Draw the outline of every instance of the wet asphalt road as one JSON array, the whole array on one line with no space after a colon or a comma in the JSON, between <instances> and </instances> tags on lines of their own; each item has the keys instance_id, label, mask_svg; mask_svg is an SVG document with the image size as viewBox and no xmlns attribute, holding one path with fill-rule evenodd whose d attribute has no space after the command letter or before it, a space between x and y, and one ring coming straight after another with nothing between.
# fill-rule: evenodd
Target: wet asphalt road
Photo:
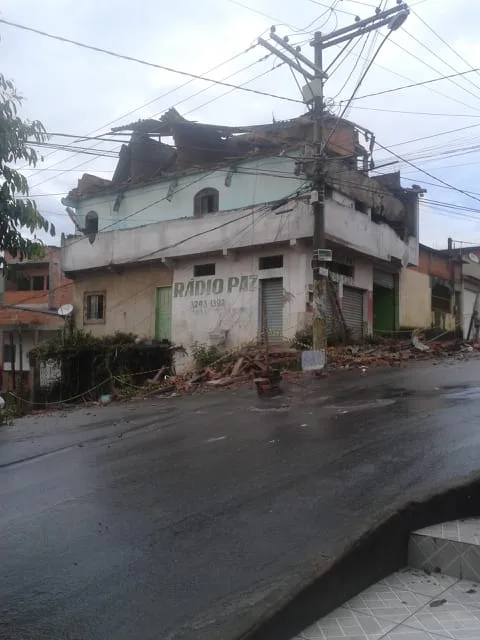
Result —
<instances>
[{"instance_id":1,"label":"wet asphalt road","mask_svg":"<svg viewBox=\"0 0 480 640\"><path fill-rule=\"evenodd\" d=\"M341 377L290 385L287 395L263 403L248 389L180 398L148 400L138 404L87 409L49 416L32 416L0 430L0 639L154 640L167 638L234 640L269 610L274 610L359 535L399 505L480 470L480 360L371 372L362 377L357 370Z\"/></svg>"}]
</instances>

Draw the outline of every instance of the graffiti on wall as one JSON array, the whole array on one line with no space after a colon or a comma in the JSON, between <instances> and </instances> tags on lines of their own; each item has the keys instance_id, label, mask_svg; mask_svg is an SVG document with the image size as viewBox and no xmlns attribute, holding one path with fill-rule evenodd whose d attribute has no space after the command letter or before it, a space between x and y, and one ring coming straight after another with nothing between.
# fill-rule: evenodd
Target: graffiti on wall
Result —
<instances>
[{"instance_id":1,"label":"graffiti on wall","mask_svg":"<svg viewBox=\"0 0 480 640\"><path fill-rule=\"evenodd\" d=\"M226 298L221 296L241 292L254 292L256 288L258 277L253 275L243 275L239 276L233 276L226 278L191 279L186 282L176 282L173 286L173 298L191 298L190 302L192 311L196 313L202 313L212 309L225 309L226 305Z\"/></svg>"},{"instance_id":2,"label":"graffiti on wall","mask_svg":"<svg viewBox=\"0 0 480 640\"><path fill-rule=\"evenodd\" d=\"M173 294L174 298L207 296L214 295L220 295L223 293L246 292L247 291L251 292L255 291L258 277L253 275L246 276L239 276L241 277L233 276L226 278L191 279L187 282L178 282L174 283Z\"/></svg>"}]
</instances>

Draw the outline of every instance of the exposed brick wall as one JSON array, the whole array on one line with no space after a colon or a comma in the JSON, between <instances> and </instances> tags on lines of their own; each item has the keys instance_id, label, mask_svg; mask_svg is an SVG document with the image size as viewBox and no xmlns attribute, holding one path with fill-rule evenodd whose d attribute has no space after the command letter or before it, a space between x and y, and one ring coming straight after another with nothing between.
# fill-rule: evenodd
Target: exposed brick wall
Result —
<instances>
[{"instance_id":1,"label":"exposed brick wall","mask_svg":"<svg viewBox=\"0 0 480 640\"><path fill-rule=\"evenodd\" d=\"M419 251L419 258L418 265L409 267L412 270L429 275L435 276L447 280L451 280L451 264L448 256L438 254L433 251L430 251L420 246ZM461 264L455 261L453 264L455 282L459 282L461 279Z\"/></svg>"},{"instance_id":2,"label":"exposed brick wall","mask_svg":"<svg viewBox=\"0 0 480 640\"><path fill-rule=\"evenodd\" d=\"M23 291L16 290L15 282L9 280L5 282L4 304L25 306L36 305L45 309L56 309L63 304L72 303L73 297L73 282L65 277L61 271L61 247L45 247L45 253L43 259L46 264L35 264L29 265L27 260L22 262L21 273L27 276L50 276L50 291L35 291L31 290ZM35 311L18 310L6 308L0 308L0 325L10 325L20 323L25 324L63 326L63 320L54 315L50 315ZM17 260L12 258L9 254L5 253L5 260L16 264Z\"/></svg>"}]
</instances>

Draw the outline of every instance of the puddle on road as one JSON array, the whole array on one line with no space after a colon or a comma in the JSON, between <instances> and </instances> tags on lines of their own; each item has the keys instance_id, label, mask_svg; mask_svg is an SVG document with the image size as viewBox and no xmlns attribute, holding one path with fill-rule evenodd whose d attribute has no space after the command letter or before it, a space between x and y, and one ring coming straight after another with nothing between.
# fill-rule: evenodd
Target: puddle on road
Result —
<instances>
[{"instance_id":1,"label":"puddle on road","mask_svg":"<svg viewBox=\"0 0 480 640\"><path fill-rule=\"evenodd\" d=\"M266 406L260 407L252 406L250 407L250 411L263 413L264 412L281 413L289 411L290 407L290 405L282 405L277 407L271 406Z\"/></svg>"},{"instance_id":2,"label":"puddle on road","mask_svg":"<svg viewBox=\"0 0 480 640\"><path fill-rule=\"evenodd\" d=\"M397 400L394 398L380 398L374 400L362 403L354 402L345 402L341 404L337 405L326 405L325 408L328 409L335 410L341 413L348 413L352 411L357 411L371 409L382 408L394 404Z\"/></svg>"},{"instance_id":3,"label":"puddle on road","mask_svg":"<svg viewBox=\"0 0 480 640\"><path fill-rule=\"evenodd\" d=\"M441 389L447 393L443 393L444 397L455 399L459 399L463 400L467 399L475 399L480 397L480 387L471 387L464 385L452 385Z\"/></svg>"}]
</instances>

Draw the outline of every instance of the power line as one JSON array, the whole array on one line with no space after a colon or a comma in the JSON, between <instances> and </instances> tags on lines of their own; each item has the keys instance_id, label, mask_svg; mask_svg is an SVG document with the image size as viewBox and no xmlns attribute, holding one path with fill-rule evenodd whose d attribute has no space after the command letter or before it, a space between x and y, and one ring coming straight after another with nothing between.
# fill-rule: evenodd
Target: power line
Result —
<instances>
[{"instance_id":1,"label":"power line","mask_svg":"<svg viewBox=\"0 0 480 640\"><path fill-rule=\"evenodd\" d=\"M287 26L295 32L300 32L301 30L288 23L281 21L274 17L262 11L249 6L245 4L239 0L228 0L229 2L270 20L273 20L277 25L282 26Z\"/></svg>"},{"instance_id":2,"label":"power line","mask_svg":"<svg viewBox=\"0 0 480 640\"><path fill-rule=\"evenodd\" d=\"M172 68L165 65L162 65L102 48L82 43L78 41L48 33L37 29L2 19L0 19L0 23L37 34L52 39L111 56L155 68L172 73L215 84L241 90L247 92L283 100L296 103L302 102L296 99L278 95L263 91L242 87L196 74Z\"/></svg>"},{"instance_id":3,"label":"power line","mask_svg":"<svg viewBox=\"0 0 480 640\"><path fill-rule=\"evenodd\" d=\"M457 133L457 132L479 127L480 123L477 124L469 125L468 126L452 129L445 131L436 132L436 133L404 141L390 145L390 147L395 147L413 143L414 142L422 141L428 139L435 138L439 136L447 135L453 133Z\"/></svg>"},{"instance_id":4,"label":"power line","mask_svg":"<svg viewBox=\"0 0 480 640\"><path fill-rule=\"evenodd\" d=\"M433 174L421 168L417 165L401 156L387 147L383 145L376 141L376 145L388 152L394 156L398 159L404 162L433 179L444 185L449 187L449 188L477 201L480 202L480 198L475 196L468 192L451 184L444 180L440 178L438 178Z\"/></svg>"},{"instance_id":5,"label":"power line","mask_svg":"<svg viewBox=\"0 0 480 640\"><path fill-rule=\"evenodd\" d=\"M229 75L224 79L229 78L242 72L263 61L268 58L272 54L267 54L269 55L264 56L256 61ZM176 103L176 106L183 103L200 94L210 89L210 86L196 92L192 95ZM31 186L33 188L37 187L44 183L49 181L49 178ZM259 76L255 76L247 80L244 84L254 81ZM219 99L228 93L230 93L230 91L214 98L209 102ZM89 160L81 163L74 168L86 165L91 161ZM199 108L209 103L205 103L199 107L196 107L188 112L186 113L191 113ZM73 158L77 154L75 153L67 158L66 160ZM151 117L154 117L162 112L158 112ZM56 164L60 164L60 161L50 166L56 166ZM183 85L188 84L193 81L189 81ZM263 73L259 75L264 75ZM166 93L171 93L171 91ZM98 146L97 144L93 146Z\"/></svg>"},{"instance_id":6,"label":"power line","mask_svg":"<svg viewBox=\"0 0 480 640\"><path fill-rule=\"evenodd\" d=\"M417 61L441 76L442 78L442 72L432 65L425 60L421 58L398 43L392 40L391 43L399 49ZM477 99L480 97L476 94L475 94L452 78L445 77L449 82ZM478 108L471 105L466 104L467 107L476 111L480 111ZM458 74L457 70L454 71Z\"/></svg>"},{"instance_id":7,"label":"power line","mask_svg":"<svg viewBox=\"0 0 480 640\"><path fill-rule=\"evenodd\" d=\"M383 39L369 62L362 73L350 97L347 101L343 109L337 119L335 124L330 133L326 141L322 146L322 152L327 147L328 143L334 134L339 123L342 119L345 114L351 103L355 98L356 93L360 87L363 81L370 69L375 59L393 31L389 30Z\"/></svg>"},{"instance_id":8,"label":"power line","mask_svg":"<svg viewBox=\"0 0 480 640\"><path fill-rule=\"evenodd\" d=\"M462 101L438 90L428 85L425 88L429 91L445 98L452 101L465 107L470 108L469 105ZM411 78L377 62L373 65L391 74L401 78L406 81L414 83L416 81ZM363 58L365 62L368 62L368 58ZM344 48L349 45L348 40ZM343 48L342 50L340 53L343 53Z\"/></svg>"},{"instance_id":9,"label":"power line","mask_svg":"<svg viewBox=\"0 0 480 640\"><path fill-rule=\"evenodd\" d=\"M229 90L219 95L214 97L198 106L184 113L184 115L188 115L194 112L233 92L236 89L229 89ZM271 73L279 67L283 66L284 62L282 62L275 65L271 68L251 78L244 83L238 86L242 87L247 84L267 75ZM269 57L270 54L264 58Z\"/></svg>"},{"instance_id":10,"label":"power line","mask_svg":"<svg viewBox=\"0 0 480 640\"><path fill-rule=\"evenodd\" d=\"M404 29L405 33L418 44L454 72L459 70L456 68L429 47L415 36L408 31L409 30ZM474 87L478 91L480 91L480 86L474 82L469 78L465 78L465 81ZM471 95L478 98L478 94L475 94L469 91ZM471 70L473 67L467 64Z\"/></svg>"},{"instance_id":11,"label":"power line","mask_svg":"<svg viewBox=\"0 0 480 640\"><path fill-rule=\"evenodd\" d=\"M447 75L440 77L414 83L380 91L355 97L354 100L359 100L364 99L370 97L374 97L406 89L411 88L428 85L437 82L455 77L463 76L480 70L480 68L465 71L454 74ZM345 102L345 100L341 100L340 103Z\"/></svg>"},{"instance_id":12,"label":"power line","mask_svg":"<svg viewBox=\"0 0 480 640\"><path fill-rule=\"evenodd\" d=\"M327 5L323 3L318 0L307 0L313 4L324 7L325 8L329 9L331 8ZM357 17L357 14L356 14L352 12L341 9L336 8L335 10L343 14L352 16Z\"/></svg>"},{"instance_id":13,"label":"power line","mask_svg":"<svg viewBox=\"0 0 480 640\"><path fill-rule=\"evenodd\" d=\"M363 107L355 105L352 105L352 109L364 110L377 112L394 113L408 115L436 116L440 117L461 118L480 118L480 115L461 113L463 114L458 114L435 112L424 112L416 111L400 110L379 108L367 107Z\"/></svg>"},{"instance_id":14,"label":"power line","mask_svg":"<svg viewBox=\"0 0 480 640\"><path fill-rule=\"evenodd\" d=\"M474 71L480 76L479 71L474 69L474 67L454 48L443 38L415 11L412 8L411 11L422 23L426 27L446 46L465 64Z\"/></svg>"},{"instance_id":15,"label":"power line","mask_svg":"<svg viewBox=\"0 0 480 640\"><path fill-rule=\"evenodd\" d=\"M194 79L190 79L175 88L169 90L164 93L129 111L109 121L100 127L91 131L88 135L91 135L115 123L140 110L141 110L159 100L170 95L194 82ZM227 64L228 64L258 46L256 42L246 49L232 56L226 60L218 64L206 71L204 75L210 73ZM54 155L58 151L54 151L46 156L47 157ZM59 161L50 166L55 166L61 163L63 161ZM22 170L26 168L26 166L21 168Z\"/></svg>"}]
</instances>

